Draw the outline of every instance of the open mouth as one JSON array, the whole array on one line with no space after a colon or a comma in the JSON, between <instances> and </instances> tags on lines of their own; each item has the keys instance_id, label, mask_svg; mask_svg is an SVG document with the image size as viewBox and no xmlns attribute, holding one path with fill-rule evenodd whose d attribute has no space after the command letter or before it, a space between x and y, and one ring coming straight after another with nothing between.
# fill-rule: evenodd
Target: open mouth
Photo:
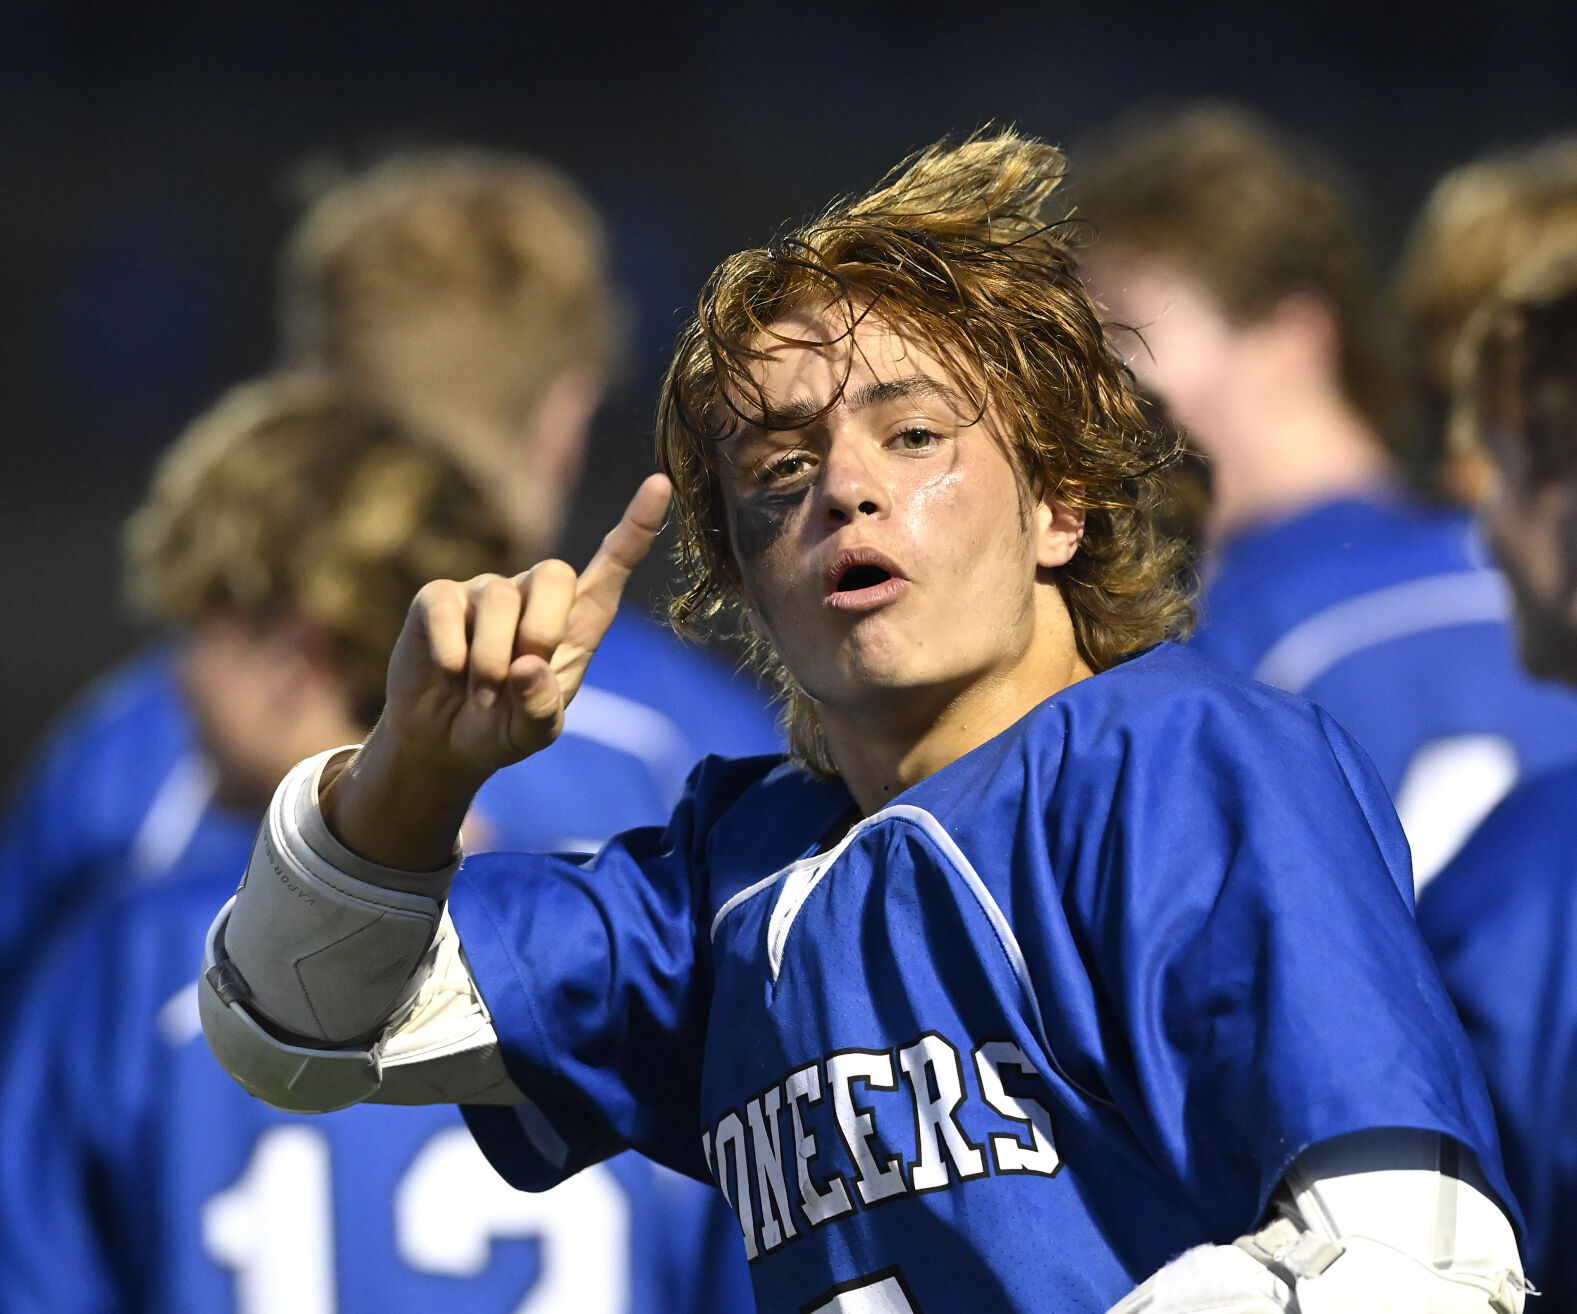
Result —
<instances>
[{"instance_id":1,"label":"open mouth","mask_svg":"<svg viewBox=\"0 0 1577 1314\"><path fill-rule=\"evenodd\" d=\"M880 551L870 547L855 547L840 554L828 571L826 603L835 610L865 611L884 606L902 594L907 587L907 581L900 568Z\"/></svg>"},{"instance_id":2,"label":"open mouth","mask_svg":"<svg viewBox=\"0 0 1577 1314\"><path fill-rule=\"evenodd\" d=\"M878 586L893 578L891 572L879 566L868 564L857 564L848 568L839 579L834 592L847 593Z\"/></svg>"}]
</instances>

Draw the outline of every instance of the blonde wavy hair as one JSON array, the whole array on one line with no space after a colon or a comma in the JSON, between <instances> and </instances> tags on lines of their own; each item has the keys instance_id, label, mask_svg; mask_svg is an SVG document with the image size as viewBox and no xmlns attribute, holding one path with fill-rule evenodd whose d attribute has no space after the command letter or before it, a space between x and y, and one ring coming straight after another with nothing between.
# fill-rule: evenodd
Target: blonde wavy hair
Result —
<instances>
[{"instance_id":1,"label":"blonde wavy hair","mask_svg":"<svg viewBox=\"0 0 1577 1314\"><path fill-rule=\"evenodd\" d=\"M1524 148L1484 156L1450 171L1434 186L1407 241L1393 281L1393 295L1413 335L1426 383L1442 398L1451 390L1458 346L1476 310L1495 299L1497 289L1518 264L1577 246L1577 134L1567 133Z\"/></svg>"},{"instance_id":2,"label":"blonde wavy hair","mask_svg":"<svg viewBox=\"0 0 1577 1314\"><path fill-rule=\"evenodd\" d=\"M1577 235L1562 249L1551 245L1510 268L1496 293L1469 319L1460 334L1455 363L1454 407L1451 414L1450 441L1459 452L1480 449L1493 429L1514 436L1526 463L1526 482L1535 489L1577 476Z\"/></svg>"},{"instance_id":3,"label":"blonde wavy hair","mask_svg":"<svg viewBox=\"0 0 1577 1314\"><path fill-rule=\"evenodd\" d=\"M414 593L429 579L510 570L510 540L496 511L452 462L324 375L280 375L236 387L191 425L163 456L144 501L127 522L123 542L127 594L142 615L186 627L219 612L262 626L294 612L329 634L357 718L370 726L381 708L388 660Z\"/></svg>"},{"instance_id":4,"label":"blonde wavy hair","mask_svg":"<svg viewBox=\"0 0 1577 1314\"><path fill-rule=\"evenodd\" d=\"M399 154L325 188L309 207L286 244L280 268L281 326L285 363L333 369L368 396L432 436L501 497L530 556L548 549L563 508L535 505L536 489L510 487L505 476L539 438L535 425L555 385L569 378L593 397L618 373L626 356L630 315L613 277L604 224L591 202L567 176L539 161L472 149L452 148Z\"/></svg>"},{"instance_id":5,"label":"blonde wavy hair","mask_svg":"<svg viewBox=\"0 0 1577 1314\"><path fill-rule=\"evenodd\" d=\"M843 315L849 332L868 314L936 354L980 414L990 405L1000 417L1027 488L1086 511L1083 545L1057 576L1082 657L1098 672L1187 627L1191 617L1184 547L1160 528L1168 491L1165 471L1182 456L1177 435L1147 425L1126 369L1107 345L1099 319L1076 274L1070 225L1045 213L1066 169L1063 154L1047 144L1005 132L929 147L896 167L869 195L836 203L812 222L722 262L703 289L694 319L683 329L663 387L657 419L657 458L675 486L679 560L689 584L669 606L675 627L696 636L723 626L741 637L753 662L785 698L787 726L795 759L820 774L835 773L812 700L764 642L750 633L737 587L719 477L717 443L741 420L767 428L798 427L769 414L751 370L764 356L764 343L788 341L773 325L794 308L831 306Z\"/></svg>"}]
</instances>

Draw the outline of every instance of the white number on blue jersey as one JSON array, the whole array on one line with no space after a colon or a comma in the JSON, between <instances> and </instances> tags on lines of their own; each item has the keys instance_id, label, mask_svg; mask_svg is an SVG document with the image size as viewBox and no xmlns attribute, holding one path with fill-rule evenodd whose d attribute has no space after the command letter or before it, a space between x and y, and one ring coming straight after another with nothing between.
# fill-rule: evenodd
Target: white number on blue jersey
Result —
<instances>
[{"instance_id":1,"label":"white number on blue jersey","mask_svg":"<svg viewBox=\"0 0 1577 1314\"><path fill-rule=\"evenodd\" d=\"M333 1314L335 1306L333 1275L333 1227L329 1144L321 1132L303 1125L273 1126L260 1137L246 1170L233 1186L209 1200L203 1212L203 1241L210 1255L237 1274L236 1314L267 1314L288 1309L298 1314Z\"/></svg>"},{"instance_id":2,"label":"white number on blue jersey","mask_svg":"<svg viewBox=\"0 0 1577 1314\"><path fill-rule=\"evenodd\" d=\"M619 1314L628 1291L629 1207L624 1193L611 1171L601 1164L583 1171L546 1193L515 1191L488 1164L465 1127L453 1127L436 1134L419 1153L397 1188L395 1203L397 1245L402 1260L421 1271L458 1277L474 1276L486 1268L493 1238L535 1238L541 1245L540 1276L515 1314L535 1314L572 1309L588 1314Z\"/></svg>"},{"instance_id":3,"label":"white number on blue jersey","mask_svg":"<svg viewBox=\"0 0 1577 1314\"><path fill-rule=\"evenodd\" d=\"M395 1245L400 1259L416 1271L460 1278L477 1276L488 1266L493 1239L534 1239L540 1246L539 1274L514 1314L537 1314L573 1308L582 1314L617 1314L625 1308L629 1286L630 1206L616 1177L604 1164L589 1168L546 1194L515 1192L487 1163L464 1127L441 1130L421 1149L399 1183L393 1204ZM203 1241L209 1255L236 1274L236 1314L335 1314L333 1182L328 1138L313 1127L291 1124L265 1130L236 1184L209 1200L203 1215Z\"/></svg>"},{"instance_id":4,"label":"white number on blue jersey","mask_svg":"<svg viewBox=\"0 0 1577 1314\"><path fill-rule=\"evenodd\" d=\"M886 1271L845 1286L829 1299L807 1309L804 1314L919 1314L901 1277L895 1269Z\"/></svg>"}]
</instances>

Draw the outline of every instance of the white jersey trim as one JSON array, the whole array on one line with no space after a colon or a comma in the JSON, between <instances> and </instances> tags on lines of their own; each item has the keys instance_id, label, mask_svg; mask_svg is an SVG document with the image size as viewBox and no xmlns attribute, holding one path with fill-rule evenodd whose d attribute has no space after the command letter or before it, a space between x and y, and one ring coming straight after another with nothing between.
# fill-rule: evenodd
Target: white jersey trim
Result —
<instances>
[{"instance_id":1,"label":"white jersey trim","mask_svg":"<svg viewBox=\"0 0 1577 1314\"><path fill-rule=\"evenodd\" d=\"M211 803L217 786L217 773L207 757L198 753L189 753L177 760L161 783L138 828L132 844L132 868L142 880L154 880L166 876L186 850Z\"/></svg>"},{"instance_id":2,"label":"white jersey trim","mask_svg":"<svg viewBox=\"0 0 1577 1314\"><path fill-rule=\"evenodd\" d=\"M957 875L961 877L991 925L1000 946L1024 994L1034 1037L1061 1078L1094 1102L1110 1105L1110 1100L1088 1090L1070 1078L1053 1055L1025 956L1004 913L972 864L939 820L925 809L909 804L896 804L863 818L830 850L797 861L736 893L720 907L710 927L713 943L725 917L752 897L780 883L784 886L768 922L768 950L770 978L776 983L781 970L783 953L791 927L812 892L850 844L866 832L886 822L895 821L916 827L937 847Z\"/></svg>"},{"instance_id":3,"label":"white jersey trim","mask_svg":"<svg viewBox=\"0 0 1577 1314\"><path fill-rule=\"evenodd\" d=\"M1266 652L1253 671L1253 678L1293 693L1300 693L1335 665L1365 649L1428 631L1459 625L1504 622L1511 613L1504 578L1493 570L1471 570L1426 577L1366 593L1320 611L1293 627Z\"/></svg>"}]
</instances>

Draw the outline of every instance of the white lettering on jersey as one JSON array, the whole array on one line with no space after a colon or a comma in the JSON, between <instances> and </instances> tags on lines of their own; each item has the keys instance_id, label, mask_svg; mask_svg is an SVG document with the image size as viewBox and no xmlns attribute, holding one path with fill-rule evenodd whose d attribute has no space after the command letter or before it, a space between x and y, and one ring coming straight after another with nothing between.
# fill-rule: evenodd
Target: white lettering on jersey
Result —
<instances>
[{"instance_id":1,"label":"white lettering on jersey","mask_svg":"<svg viewBox=\"0 0 1577 1314\"><path fill-rule=\"evenodd\" d=\"M778 1118L782 1097L780 1088L775 1086L762 1095L747 1102L746 1109L756 1170L757 1189L762 1211L762 1245L769 1252L796 1235L790 1208L778 1127Z\"/></svg>"},{"instance_id":2,"label":"white lettering on jersey","mask_svg":"<svg viewBox=\"0 0 1577 1314\"><path fill-rule=\"evenodd\" d=\"M893 1050L844 1049L796 1069L736 1109L728 1109L700 1138L705 1165L737 1214L748 1257L752 1262L805 1234L793 1213L796 1203L806 1226L816 1229L856 1211L904 1195L952 1188L995 1172L1056 1176L1060 1167L1049 1108L1025 1092L1045 1082L1022 1049L1011 1040L984 1041L972 1051L979 1098L969 1092L970 1068L953 1042L933 1031ZM886 1299L877 1273L869 1285L826 1292L826 1310L865 1309L864 1301ZM786 1172L784 1113L793 1147L794 1174ZM842 1173L827 1163L843 1149ZM822 1137L812 1124L821 1109ZM907 1165L903 1149L913 1144Z\"/></svg>"},{"instance_id":3,"label":"white lettering on jersey","mask_svg":"<svg viewBox=\"0 0 1577 1314\"><path fill-rule=\"evenodd\" d=\"M990 1144L998 1173L1037 1173L1053 1177L1060 1167L1060 1158L1054 1146L1050 1114L1044 1106L1033 1100L1007 1094L1001 1076L1002 1067L1014 1067L1027 1076L1035 1076L1035 1070L1019 1047L1009 1041L986 1041L976 1048L974 1057L983 1099L994 1111L1024 1127L1031 1134L1028 1145L1017 1135L991 1135Z\"/></svg>"},{"instance_id":4,"label":"white lettering on jersey","mask_svg":"<svg viewBox=\"0 0 1577 1314\"><path fill-rule=\"evenodd\" d=\"M747 1140L744 1126L737 1113L730 1111L718 1123L715 1135L716 1159L713 1176L737 1214L749 1261L753 1262L758 1258L759 1248L748 1175ZM731 1145L733 1152L732 1191L729 1187L728 1150Z\"/></svg>"},{"instance_id":5,"label":"white lettering on jersey","mask_svg":"<svg viewBox=\"0 0 1577 1314\"><path fill-rule=\"evenodd\" d=\"M907 1191L900 1156L891 1156L879 1165L871 1148L871 1141L876 1135L872 1109L855 1101L852 1085L858 1080L872 1090L895 1092L898 1088L890 1054L885 1051L848 1050L830 1055L826 1061L827 1077L840 1134L858 1170L855 1183L861 1200L866 1206Z\"/></svg>"},{"instance_id":6,"label":"white lettering on jersey","mask_svg":"<svg viewBox=\"0 0 1577 1314\"><path fill-rule=\"evenodd\" d=\"M783 1086L793 1128L798 1186L803 1212L813 1227L853 1212L855 1206L850 1198L843 1178L836 1173L829 1175L825 1191L817 1187L810 1165L818 1154L818 1143L814 1132L807 1132L803 1122L801 1101L808 1107L821 1104L822 1092L819 1064L812 1063L792 1073L785 1079Z\"/></svg>"},{"instance_id":7,"label":"white lettering on jersey","mask_svg":"<svg viewBox=\"0 0 1577 1314\"><path fill-rule=\"evenodd\" d=\"M899 1063L912 1090L915 1112L917 1157L911 1169L910 1186L916 1192L944 1188L951 1182L947 1160L951 1160L962 1180L986 1175L987 1169L981 1150L969 1141L953 1116L964 1100L962 1064L954 1047L937 1033L928 1033L898 1052Z\"/></svg>"}]
</instances>

